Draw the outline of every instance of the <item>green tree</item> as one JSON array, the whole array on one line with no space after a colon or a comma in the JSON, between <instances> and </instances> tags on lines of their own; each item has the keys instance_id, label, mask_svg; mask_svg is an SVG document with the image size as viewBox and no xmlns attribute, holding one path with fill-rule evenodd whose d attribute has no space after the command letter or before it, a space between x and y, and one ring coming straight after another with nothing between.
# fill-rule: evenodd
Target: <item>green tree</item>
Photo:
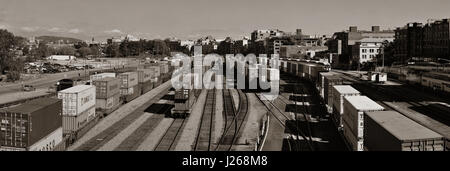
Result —
<instances>
[{"instance_id":1,"label":"green tree","mask_svg":"<svg viewBox=\"0 0 450 171\"><path fill-rule=\"evenodd\" d=\"M78 49L78 52L81 58L82 57L84 58L91 54L91 49L88 47L80 47L82 48Z\"/></svg>"},{"instance_id":2,"label":"green tree","mask_svg":"<svg viewBox=\"0 0 450 171\"><path fill-rule=\"evenodd\" d=\"M74 47L70 46L66 46L62 47L56 50L58 55L75 55L76 49Z\"/></svg>"},{"instance_id":3,"label":"green tree","mask_svg":"<svg viewBox=\"0 0 450 171\"><path fill-rule=\"evenodd\" d=\"M110 44L105 48L105 52L103 53L105 53L107 57L118 57L119 55L119 46L116 44Z\"/></svg>"}]
</instances>

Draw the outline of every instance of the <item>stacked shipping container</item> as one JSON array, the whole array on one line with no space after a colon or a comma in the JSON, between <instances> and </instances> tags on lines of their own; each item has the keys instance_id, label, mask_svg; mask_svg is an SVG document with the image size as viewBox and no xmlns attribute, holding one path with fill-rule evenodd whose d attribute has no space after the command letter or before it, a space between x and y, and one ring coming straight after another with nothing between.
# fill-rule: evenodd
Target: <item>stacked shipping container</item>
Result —
<instances>
[{"instance_id":1,"label":"stacked shipping container","mask_svg":"<svg viewBox=\"0 0 450 171\"><path fill-rule=\"evenodd\" d=\"M344 115L344 106L343 108L344 102L344 97L349 96L359 96L360 94L361 93L352 87L353 86L347 85L335 85L337 86L333 86L333 119L335 122L339 130L343 128L342 117L343 113Z\"/></svg>"},{"instance_id":2,"label":"stacked shipping container","mask_svg":"<svg viewBox=\"0 0 450 171\"><path fill-rule=\"evenodd\" d=\"M366 96L345 96L344 99L344 109L345 113L342 115L343 121L343 127L344 133L343 131L344 136L347 140L351 147L355 151L364 151L364 141L363 137L364 133L364 112L381 111L385 109L377 103Z\"/></svg>"},{"instance_id":3,"label":"stacked shipping container","mask_svg":"<svg viewBox=\"0 0 450 171\"><path fill-rule=\"evenodd\" d=\"M373 112L365 112L364 119L364 144L368 151L444 151L444 141L442 136L435 132L419 124L397 112L391 111L377 111Z\"/></svg>"},{"instance_id":4,"label":"stacked shipping container","mask_svg":"<svg viewBox=\"0 0 450 171\"><path fill-rule=\"evenodd\" d=\"M0 110L0 151L50 151L61 142L63 137L62 128L62 121L61 117L62 109L62 105L61 100L50 98L40 98L15 107Z\"/></svg>"},{"instance_id":5,"label":"stacked shipping container","mask_svg":"<svg viewBox=\"0 0 450 171\"><path fill-rule=\"evenodd\" d=\"M136 72L126 72L128 73L123 73L118 75L118 77L121 81L120 92L122 98L124 102L128 102L133 100L139 96L140 95L140 91L138 83L138 73Z\"/></svg>"},{"instance_id":6,"label":"stacked shipping container","mask_svg":"<svg viewBox=\"0 0 450 171\"><path fill-rule=\"evenodd\" d=\"M62 112L63 118L63 134L71 134L76 133L82 128L96 117L95 113L96 93L94 86L83 85L79 85L59 92L57 97L62 100L63 108Z\"/></svg>"},{"instance_id":7,"label":"stacked shipping container","mask_svg":"<svg viewBox=\"0 0 450 171\"><path fill-rule=\"evenodd\" d=\"M91 75L90 77L91 81L94 81L99 80L105 78L115 78L116 76L116 74L114 73L101 73L99 74Z\"/></svg>"},{"instance_id":8,"label":"stacked shipping container","mask_svg":"<svg viewBox=\"0 0 450 171\"><path fill-rule=\"evenodd\" d=\"M141 91L140 94L142 94L146 93L152 89L153 87L153 83L152 85L151 79L154 73L152 69L140 69L136 72L138 72L138 83Z\"/></svg>"},{"instance_id":9,"label":"stacked shipping container","mask_svg":"<svg viewBox=\"0 0 450 171\"><path fill-rule=\"evenodd\" d=\"M108 111L113 109L120 105L120 90L121 80L117 78L105 78L94 81L93 84L96 88L96 109L108 113Z\"/></svg>"},{"instance_id":10,"label":"stacked shipping container","mask_svg":"<svg viewBox=\"0 0 450 171\"><path fill-rule=\"evenodd\" d=\"M343 81L341 77L337 75L325 75L324 78L324 100L327 107L328 113L332 113L333 99L333 86L336 85L342 85L343 83Z\"/></svg>"}]
</instances>

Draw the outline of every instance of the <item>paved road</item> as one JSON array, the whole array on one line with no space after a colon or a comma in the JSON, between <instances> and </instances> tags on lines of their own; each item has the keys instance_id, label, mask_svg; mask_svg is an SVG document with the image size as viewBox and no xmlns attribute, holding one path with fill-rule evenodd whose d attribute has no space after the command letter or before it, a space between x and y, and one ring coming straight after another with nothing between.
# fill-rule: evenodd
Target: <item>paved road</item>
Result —
<instances>
[{"instance_id":1,"label":"paved road","mask_svg":"<svg viewBox=\"0 0 450 171\"><path fill-rule=\"evenodd\" d=\"M51 74L46 74L42 76L42 78L35 79L27 81L19 82L15 84L11 84L3 85L0 86L0 95L2 95L8 93L18 92L21 91L21 85L23 84L32 85L37 89L47 89L58 81L65 78L78 78L79 74L81 75L81 79L85 77L85 71L83 70L81 71L73 71L61 73ZM89 71L101 70L99 69L95 69L93 70L87 70L86 72L88 76Z\"/></svg>"}]
</instances>

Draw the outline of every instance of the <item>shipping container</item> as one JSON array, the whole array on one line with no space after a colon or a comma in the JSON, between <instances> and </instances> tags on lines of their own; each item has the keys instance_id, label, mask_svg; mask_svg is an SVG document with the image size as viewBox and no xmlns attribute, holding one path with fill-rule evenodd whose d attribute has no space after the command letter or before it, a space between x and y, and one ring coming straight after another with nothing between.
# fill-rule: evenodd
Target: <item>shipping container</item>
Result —
<instances>
[{"instance_id":1,"label":"shipping container","mask_svg":"<svg viewBox=\"0 0 450 171\"><path fill-rule=\"evenodd\" d=\"M367 75L367 81L376 81L377 73L378 72L368 72Z\"/></svg>"},{"instance_id":2,"label":"shipping container","mask_svg":"<svg viewBox=\"0 0 450 171\"><path fill-rule=\"evenodd\" d=\"M160 68L161 68L160 72L163 74L165 74L169 72L169 64L161 63L160 64Z\"/></svg>"},{"instance_id":3,"label":"shipping container","mask_svg":"<svg viewBox=\"0 0 450 171\"><path fill-rule=\"evenodd\" d=\"M119 93L120 91L121 80L117 78L102 78L104 79L100 79L93 82L93 84L96 88L96 98L99 99L105 99L110 97L114 95Z\"/></svg>"},{"instance_id":4,"label":"shipping container","mask_svg":"<svg viewBox=\"0 0 450 171\"><path fill-rule=\"evenodd\" d=\"M94 81L99 80L105 78L114 78L116 77L116 73L101 73L99 74L91 75L90 78L91 81Z\"/></svg>"},{"instance_id":5,"label":"shipping container","mask_svg":"<svg viewBox=\"0 0 450 171\"><path fill-rule=\"evenodd\" d=\"M58 99L62 99L63 107L63 115L66 115L75 116L95 106L95 102L96 96L95 86L81 85L79 85L59 92L58 95Z\"/></svg>"},{"instance_id":6,"label":"shipping container","mask_svg":"<svg viewBox=\"0 0 450 171\"><path fill-rule=\"evenodd\" d=\"M423 126L399 113L394 111L376 111L374 112L365 112L364 119L364 146L370 151L444 151L444 138L439 134Z\"/></svg>"},{"instance_id":7,"label":"shipping container","mask_svg":"<svg viewBox=\"0 0 450 171\"><path fill-rule=\"evenodd\" d=\"M328 112L331 113L332 113L333 97L333 86L336 85L341 85L343 84L343 80L340 76L336 75L329 75L331 76L326 75L324 81L324 101L328 108Z\"/></svg>"},{"instance_id":8,"label":"shipping container","mask_svg":"<svg viewBox=\"0 0 450 171\"><path fill-rule=\"evenodd\" d=\"M120 93L116 93L116 94L109 97L105 99L106 98L97 98L96 101L96 109L105 110L111 109L115 107L120 104Z\"/></svg>"},{"instance_id":9,"label":"shipping container","mask_svg":"<svg viewBox=\"0 0 450 171\"><path fill-rule=\"evenodd\" d=\"M137 69L138 75L138 83L144 83L150 80L151 79L153 74L154 74L152 70L150 69L139 69L138 71Z\"/></svg>"},{"instance_id":10,"label":"shipping container","mask_svg":"<svg viewBox=\"0 0 450 171\"><path fill-rule=\"evenodd\" d=\"M153 74L152 74L151 78L160 77L161 73L161 68L158 66L150 66L145 69L147 69L151 70Z\"/></svg>"},{"instance_id":11,"label":"shipping container","mask_svg":"<svg viewBox=\"0 0 450 171\"><path fill-rule=\"evenodd\" d=\"M343 108L344 102L344 97L349 96L359 96L360 94L361 93L352 87L353 86L347 85L335 85L337 86L333 86L333 119L338 127L339 128L343 128L342 117L342 116L344 113L344 106Z\"/></svg>"},{"instance_id":12,"label":"shipping container","mask_svg":"<svg viewBox=\"0 0 450 171\"><path fill-rule=\"evenodd\" d=\"M140 96L141 91L139 85L135 85L137 86L132 87L133 91L132 93L128 93L127 95L121 95L122 101L125 103L127 103L135 99Z\"/></svg>"},{"instance_id":13,"label":"shipping container","mask_svg":"<svg viewBox=\"0 0 450 171\"><path fill-rule=\"evenodd\" d=\"M128 73L123 73L118 75L118 78L121 79L121 88L130 88L135 86L138 85L138 73L136 72L126 72Z\"/></svg>"},{"instance_id":14,"label":"shipping container","mask_svg":"<svg viewBox=\"0 0 450 171\"><path fill-rule=\"evenodd\" d=\"M364 112L381 111L385 109L380 105L366 96L345 96L344 99L344 114L342 115L344 133L346 137L354 137L354 139L347 138L351 145L356 143L350 141L358 140L358 142L363 142L364 128ZM358 146L357 151L361 151L364 149Z\"/></svg>"},{"instance_id":15,"label":"shipping container","mask_svg":"<svg viewBox=\"0 0 450 171\"><path fill-rule=\"evenodd\" d=\"M27 150L30 151L53 151L63 140L63 130L62 126L60 127L49 134L45 137L41 139L37 142L30 146Z\"/></svg>"},{"instance_id":16,"label":"shipping container","mask_svg":"<svg viewBox=\"0 0 450 171\"><path fill-rule=\"evenodd\" d=\"M141 95L142 95L148 92L153 89L153 83L150 81L152 80L148 81L144 83L139 83L139 86L141 90Z\"/></svg>"},{"instance_id":17,"label":"shipping container","mask_svg":"<svg viewBox=\"0 0 450 171\"><path fill-rule=\"evenodd\" d=\"M387 81L387 74L385 73L377 73L376 82L381 83L383 83Z\"/></svg>"},{"instance_id":18,"label":"shipping container","mask_svg":"<svg viewBox=\"0 0 450 171\"><path fill-rule=\"evenodd\" d=\"M95 106L92 106L92 107L88 109L76 116L70 115L63 115L62 119L63 127L63 131L64 135L72 134L76 133L85 126L91 121L95 119L96 115Z\"/></svg>"},{"instance_id":19,"label":"shipping container","mask_svg":"<svg viewBox=\"0 0 450 171\"><path fill-rule=\"evenodd\" d=\"M319 84L320 96L321 96L323 100L324 98L325 80L325 76L337 75L337 73L331 72L322 72L321 74L320 72L319 82L318 80Z\"/></svg>"},{"instance_id":20,"label":"shipping container","mask_svg":"<svg viewBox=\"0 0 450 171\"><path fill-rule=\"evenodd\" d=\"M50 98L41 98L39 99L33 100L18 106L9 108L1 109L0 112L0 146L15 148L25 148L25 150L62 126L62 121L61 117L62 109L62 104L61 100Z\"/></svg>"}]
</instances>

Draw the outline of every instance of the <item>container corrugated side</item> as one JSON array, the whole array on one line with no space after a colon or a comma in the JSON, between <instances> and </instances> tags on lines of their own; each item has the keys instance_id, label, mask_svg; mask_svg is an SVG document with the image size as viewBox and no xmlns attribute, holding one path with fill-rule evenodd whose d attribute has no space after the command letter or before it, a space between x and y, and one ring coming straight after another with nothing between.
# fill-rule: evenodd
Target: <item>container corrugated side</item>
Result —
<instances>
[{"instance_id":1,"label":"container corrugated side","mask_svg":"<svg viewBox=\"0 0 450 171\"><path fill-rule=\"evenodd\" d=\"M78 130L82 128L91 121L95 118L95 107L91 107L91 108L82 113L77 116L63 116L62 120L63 122L63 133L66 134L76 133Z\"/></svg>"},{"instance_id":2,"label":"container corrugated side","mask_svg":"<svg viewBox=\"0 0 450 171\"><path fill-rule=\"evenodd\" d=\"M128 73L119 74L118 77L119 78L121 79L121 88L129 88L138 85L138 73L136 72L126 72Z\"/></svg>"},{"instance_id":3,"label":"container corrugated side","mask_svg":"<svg viewBox=\"0 0 450 171\"><path fill-rule=\"evenodd\" d=\"M96 109L106 110L109 109L113 108L119 104L120 102L120 93L118 93L106 99L101 99L97 98L96 101Z\"/></svg>"},{"instance_id":4,"label":"container corrugated side","mask_svg":"<svg viewBox=\"0 0 450 171\"><path fill-rule=\"evenodd\" d=\"M95 106L95 102L96 96L95 86L86 86L90 88L88 88L78 92L59 92L58 95L58 99L62 99L63 107L63 115L75 116L80 114L81 113L94 106Z\"/></svg>"},{"instance_id":5,"label":"container corrugated side","mask_svg":"<svg viewBox=\"0 0 450 171\"><path fill-rule=\"evenodd\" d=\"M150 80L152 76L152 70L150 69L140 69L136 72L138 72L138 83L142 83L146 82Z\"/></svg>"},{"instance_id":6,"label":"container corrugated side","mask_svg":"<svg viewBox=\"0 0 450 171\"><path fill-rule=\"evenodd\" d=\"M364 145L371 151L444 151L444 138L440 135L408 118L397 112L391 111L384 111L382 112L366 112L364 116ZM401 137L410 137L408 138L401 138L395 135L401 135ZM377 117L379 121L376 120Z\"/></svg>"},{"instance_id":7,"label":"container corrugated side","mask_svg":"<svg viewBox=\"0 0 450 171\"><path fill-rule=\"evenodd\" d=\"M99 99L108 98L120 92L120 88L121 80L117 78L113 78L109 79L103 79L94 81L93 84L96 88L96 98Z\"/></svg>"},{"instance_id":8,"label":"container corrugated side","mask_svg":"<svg viewBox=\"0 0 450 171\"><path fill-rule=\"evenodd\" d=\"M38 100L50 101L45 98L35 100L27 104L16 107L16 109L34 107L38 106L39 110L32 111L32 113L24 113L10 112L6 110L0 112L0 146L23 148L26 148L35 143L52 132L58 128L62 126L61 119L61 101L59 100L52 99L53 102L45 106L41 103L37 103ZM18 133L17 129L22 129ZM10 135L5 133L10 132Z\"/></svg>"},{"instance_id":9,"label":"container corrugated side","mask_svg":"<svg viewBox=\"0 0 450 171\"><path fill-rule=\"evenodd\" d=\"M110 78L108 77L113 78L114 78L116 77L116 73L101 73L99 74L91 75L90 77L91 81L94 81L99 80L105 78Z\"/></svg>"}]
</instances>

